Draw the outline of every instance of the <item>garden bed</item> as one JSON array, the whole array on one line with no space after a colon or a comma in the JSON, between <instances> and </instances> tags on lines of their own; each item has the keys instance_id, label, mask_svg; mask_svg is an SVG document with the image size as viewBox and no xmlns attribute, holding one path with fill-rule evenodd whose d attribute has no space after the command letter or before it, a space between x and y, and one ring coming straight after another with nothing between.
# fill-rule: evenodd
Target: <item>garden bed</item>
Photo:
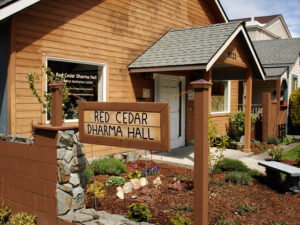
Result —
<instances>
[{"instance_id":1,"label":"garden bed","mask_svg":"<svg viewBox=\"0 0 300 225\"><path fill-rule=\"evenodd\" d=\"M295 195L281 194L271 189L266 185L261 183L254 178L249 186L244 185L225 183L224 173L220 174L215 174L210 176L211 181L209 187L209 224L221 224L217 222L223 214L226 221L239 221L243 224L270 224L270 222L279 221L291 225L295 224L300 224L300 194ZM156 176L151 176L147 177L149 184L146 186L125 195L123 200L116 196L116 186L105 187L106 195L98 204L98 210L104 210L110 213L116 214L120 214L128 218L128 206L132 203L147 203L152 216L149 222L155 224L167 225L172 217L178 214L187 217L193 218L194 193L192 183L193 170L173 166L166 164L157 164L153 162L145 161L138 161L134 163L126 163L129 173L136 169L136 164L138 170L144 170L153 166L157 166L160 170ZM105 183L109 177L108 175L97 175L95 180ZM161 178L162 184L155 187L152 181L158 176ZM249 212L240 213L240 208L249 207L256 210ZM92 207L92 200L87 197L87 205ZM120 174L126 178L128 174ZM179 181L181 185L173 185ZM133 200L132 196L137 196Z\"/></svg>"}]
</instances>

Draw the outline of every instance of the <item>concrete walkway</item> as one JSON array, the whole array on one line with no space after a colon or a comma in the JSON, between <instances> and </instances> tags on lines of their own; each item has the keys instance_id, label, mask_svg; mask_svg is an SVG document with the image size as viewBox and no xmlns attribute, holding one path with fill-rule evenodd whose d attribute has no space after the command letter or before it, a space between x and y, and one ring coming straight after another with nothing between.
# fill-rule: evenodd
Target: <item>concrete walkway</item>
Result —
<instances>
[{"instance_id":1,"label":"concrete walkway","mask_svg":"<svg viewBox=\"0 0 300 225\"><path fill-rule=\"evenodd\" d=\"M172 149L170 153L164 152L156 152L152 154L151 159L158 162L164 162L169 163L173 165L178 165L189 168L193 168L194 164L194 146L180 147L182 148ZM245 163L249 168L258 170L262 173L265 173L265 167L259 166L258 162L262 160L269 159L270 157L267 152L261 153L263 154L253 155L253 153L248 153L242 152L238 150L226 149L223 153L225 158L237 159ZM300 144L300 143L295 143L288 145L284 146L280 146L285 151L289 150L295 147ZM214 153L217 148L210 148L210 151Z\"/></svg>"}]
</instances>

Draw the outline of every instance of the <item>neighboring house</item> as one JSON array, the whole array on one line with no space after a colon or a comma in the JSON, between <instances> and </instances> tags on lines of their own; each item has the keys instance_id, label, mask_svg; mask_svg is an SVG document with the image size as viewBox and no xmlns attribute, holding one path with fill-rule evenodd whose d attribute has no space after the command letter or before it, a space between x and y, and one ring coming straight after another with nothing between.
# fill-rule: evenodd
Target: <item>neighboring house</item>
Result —
<instances>
[{"instance_id":1,"label":"neighboring house","mask_svg":"<svg viewBox=\"0 0 300 225\"><path fill-rule=\"evenodd\" d=\"M36 85L39 92L46 91L48 86L42 66L50 67L57 75L66 77L71 94L68 106L66 122L77 122L77 101L86 101L135 102L140 101L152 102L159 101L166 101L170 103L171 113L171 148L187 145L193 138L193 96L189 82L202 78L214 82L211 91L211 106L212 116L220 132L225 132L230 113L238 109L238 80L247 80L248 91L246 97L249 96L247 106L251 105L252 79L264 79L264 72L250 39L242 22L229 22L218 0L184 0L179 3L169 0L156 0L152 1L100 0L87 1L71 0L67 1L35 0L28 1L20 0L18 1L1 1L0 14L1 28L7 32L1 33L1 45L10 50L8 56L1 52L7 61L1 61L3 69L8 66L8 72L1 71L0 81L7 81L7 89L0 94L1 105L7 105L6 113L1 112L0 122L6 129L1 132L31 136L31 123L45 123L49 120L46 115L41 113L41 107L30 90L26 76L29 72L39 74L41 78ZM127 150L101 146L94 146L94 155L103 155ZM250 144L250 126L246 125L246 143Z\"/></svg>"},{"instance_id":2,"label":"neighboring house","mask_svg":"<svg viewBox=\"0 0 300 225\"><path fill-rule=\"evenodd\" d=\"M262 16L258 17L254 17L244 18L232 20L233 21L242 21L246 22L246 27L250 37L252 41L264 40L279 39L283 39L292 38L292 37L288 28L282 15L278 15Z\"/></svg>"}]
</instances>

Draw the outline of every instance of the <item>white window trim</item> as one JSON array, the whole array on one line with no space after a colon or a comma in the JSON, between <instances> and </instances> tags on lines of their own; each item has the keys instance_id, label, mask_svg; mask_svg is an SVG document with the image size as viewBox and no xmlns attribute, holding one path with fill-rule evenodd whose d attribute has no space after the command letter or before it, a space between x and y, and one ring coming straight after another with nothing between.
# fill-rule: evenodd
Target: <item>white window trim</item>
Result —
<instances>
[{"instance_id":1,"label":"white window trim","mask_svg":"<svg viewBox=\"0 0 300 225\"><path fill-rule=\"evenodd\" d=\"M227 111L217 112L211 112L212 115L222 114L226 113L230 113L231 112L230 108L231 110L231 81L229 80L217 80L217 82L228 82L228 109ZM211 95L210 98L212 97Z\"/></svg>"},{"instance_id":2,"label":"white window trim","mask_svg":"<svg viewBox=\"0 0 300 225\"><path fill-rule=\"evenodd\" d=\"M106 64L102 63L92 62L91 61L77 60L65 58L56 57L52 57L46 56L46 68L48 68L48 60L53 60L63 62L78 63L90 65L101 66L103 67L102 76L103 81L102 88L102 92L103 102L106 102L106 77L107 73ZM78 122L78 119L67 119L63 122L67 123ZM47 92L48 90L47 75L45 73L46 91ZM48 120L46 115L46 122L47 124L51 122ZM98 82L98 86L99 88L99 84ZM99 99L98 100L99 102ZM46 112L47 114L47 111Z\"/></svg>"}]
</instances>

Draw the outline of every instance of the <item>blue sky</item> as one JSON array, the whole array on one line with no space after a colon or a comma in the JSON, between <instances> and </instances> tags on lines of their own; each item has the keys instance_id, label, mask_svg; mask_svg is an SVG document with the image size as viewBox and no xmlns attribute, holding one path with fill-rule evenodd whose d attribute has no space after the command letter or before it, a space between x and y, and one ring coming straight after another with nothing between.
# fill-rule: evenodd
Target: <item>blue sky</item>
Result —
<instances>
[{"instance_id":1,"label":"blue sky","mask_svg":"<svg viewBox=\"0 0 300 225\"><path fill-rule=\"evenodd\" d=\"M264 16L278 14L282 14L289 29L293 37L300 37L300 0L220 0L221 3L229 19L233 19L240 18L256 16Z\"/></svg>"}]
</instances>

